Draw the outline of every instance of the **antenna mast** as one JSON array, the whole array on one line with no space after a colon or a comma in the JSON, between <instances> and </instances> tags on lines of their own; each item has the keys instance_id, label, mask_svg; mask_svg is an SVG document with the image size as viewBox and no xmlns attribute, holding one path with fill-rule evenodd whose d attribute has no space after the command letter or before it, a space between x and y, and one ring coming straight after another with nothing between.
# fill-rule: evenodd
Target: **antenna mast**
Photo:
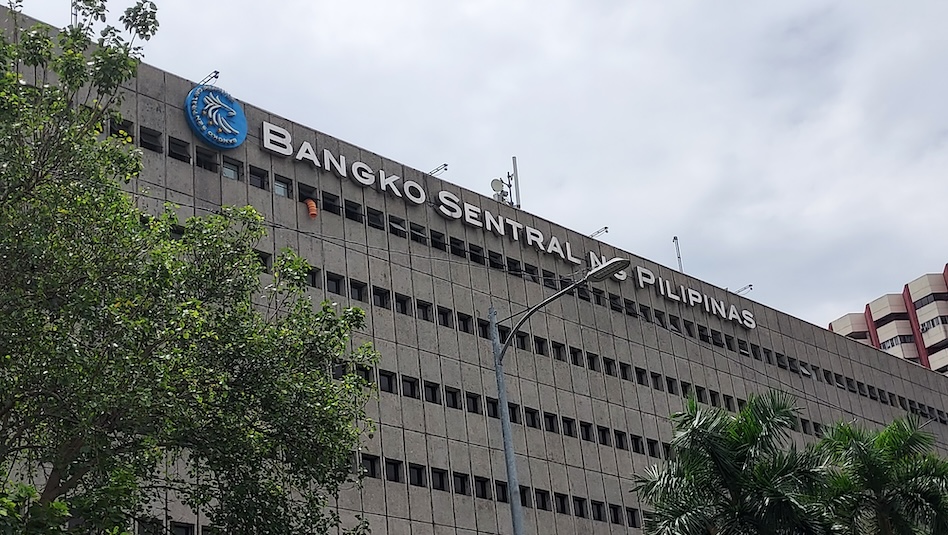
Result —
<instances>
[{"instance_id":1,"label":"antenna mast","mask_svg":"<svg viewBox=\"0 0 948 535\"><path fill-rule=\"evenodd\" d=\"M521 208L521 200L519 182L518 169L517 164L517 160L516 156L512 156L512 160L513 172L511 176L515 190L514 190L516 197L516 204L514 204L514 207Z\"/></svg>"},{"instance_id":2,"label":"antenna mast","mask_svg":"<svg viewBox=\"0 0 948 535\"><path fill-rule=\"evenodd\" d=\"M675 245L678 263L680 272L683 273L682 260L680 251L679 240L677 236L673 236L673 241Z\"/></svg>"}]
</instances>

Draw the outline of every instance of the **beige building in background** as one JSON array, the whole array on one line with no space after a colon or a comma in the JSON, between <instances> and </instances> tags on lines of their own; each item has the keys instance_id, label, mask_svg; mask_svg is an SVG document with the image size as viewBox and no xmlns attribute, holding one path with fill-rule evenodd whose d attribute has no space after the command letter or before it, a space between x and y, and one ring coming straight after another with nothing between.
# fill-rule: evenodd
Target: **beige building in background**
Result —
<instances>
[{"instance_id":1,"label":"beige building in background","mask_svg":"<svg viewBox=\"0 0 948 535\"><path fill-rule=\"evenodd\" d=\"M924 275L905 285L901 294L886 294L867 304L864 312L847 314L831 322L829 326L831 331L880 349L898 357L942 373L948 372L948 264L943 272Z\"/></svg>"}]
</instances>

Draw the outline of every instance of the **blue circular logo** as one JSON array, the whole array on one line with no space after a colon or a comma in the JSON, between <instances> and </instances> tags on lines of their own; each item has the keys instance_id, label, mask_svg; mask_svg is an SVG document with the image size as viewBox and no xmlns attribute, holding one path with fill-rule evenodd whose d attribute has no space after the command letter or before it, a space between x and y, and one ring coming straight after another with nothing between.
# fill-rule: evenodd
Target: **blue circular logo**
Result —
<instances>
[{"instance_id":1,"label":"blue circular logo","mask_svg":"<svg viewBox=\"0 0 948 535\"><path fill-rule=\"evenodd\" d=\"M246 138L248 130L246 117L239 103L227 92L214 86L206 85L200 85L193 88L189 93L185 101L185 115L192 130L208 144L219 149L230 149L238 147Z\"/></svg>"}]
</instances>

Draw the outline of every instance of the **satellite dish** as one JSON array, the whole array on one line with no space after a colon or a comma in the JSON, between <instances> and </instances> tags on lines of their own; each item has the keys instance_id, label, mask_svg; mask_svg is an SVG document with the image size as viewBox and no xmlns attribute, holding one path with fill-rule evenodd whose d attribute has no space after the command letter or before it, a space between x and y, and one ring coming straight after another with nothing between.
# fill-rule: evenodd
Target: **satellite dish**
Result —
<instances>
[{"instance_id":1,"label":"satellite dish","mask_svg":"<svg viewBox=\"0 0 948 535\"><path fill-rule=\"evenodd\" d=\"M504 187L504 183L499 179L496 178L491 181L491 187L494 192L499 193L503 191Z\"/></svg>"}]
</instances>

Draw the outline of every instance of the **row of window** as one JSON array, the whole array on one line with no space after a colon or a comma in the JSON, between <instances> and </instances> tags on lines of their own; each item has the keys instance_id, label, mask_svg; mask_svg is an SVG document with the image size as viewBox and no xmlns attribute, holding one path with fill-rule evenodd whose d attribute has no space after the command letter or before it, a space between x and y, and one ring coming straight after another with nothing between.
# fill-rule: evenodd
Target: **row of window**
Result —
<instances>
[{"instance_id":1,"label":"row of window","mask_svg":"<svg viewBox=\"0 0 948 535\"><path fill-rule=\"evenodd\" d=\"M913 335L898 335L882 342L881 342L880 346L882 350L887 350L898 346L904 343L914 343L914 339Z\"/></svg>"},{"instance_id":2,"label":"row of window","mask_svg":"<svg viewBox=\"0 0 948 535\"><path fill-rule=\"evenodd\" d=\"M362 453L361 458L362 473L367 477L381 479L396 483L407 483L412 486L420 487L506 503L510 502L507 482L485 477L412 463L406 463L400 460L380 457ZM547 511L605 522L637 528L641 527L641 516L638 509L556 492L520 485L520 501L523 507Z\"/></svg>"},{"instance_id":3,"label":"row of window","mask_svg":"<svg viewBox=\"0 0 948 535\"><path fill-rule=\"evenodd\" d=\"M948 416L941 410L892 394L852 379L773 350L724 333L603 290L583 287L576 290L576 295L582 299L634 318L638 318L674 332L778 367L800 376L826 383L907 411L937 420L948 426ZM547 286L553 290L572 284L572 279L558 277L553 273L491 251L485 256L483 248L443 234L389 215L388 231L392 234L428 245L429 235L431 246L471 260ZM362 205L323 191L322 202L324 210L360 222L364 222ZM409 315L416 314L419 319L434 321L433 304L422 301L418 302L417 313L413 312L410 297L395 293L395 311ZM439 324L473 334L474 324L470 314L457 313L457 324L454 319L454 312L444 307L437 307ZM538 354L545 355L550 351L560 360L566 360L564 344L535 337L532 350ZM386 230L383 212L365 206L369 225L380 230ZM373 287L373 305L392 308L385 296L389 290ZM327 290L344 296L344 276L333 274L334 282L327 285ZM526 350L531 347L529 334L518 331L515 342L518 349ZM609 373L615 361L605 358L601 367L596 365L597 356L589 365L590 369ZM478 334L489 339L487 320L477 319ZM369 302L363 290L368 286L357 282L355 293L363 296L360 301ZM500 337L505 340L510 331L506 327L498 326ZM576 364L575 356L568 357ZM872 395L873 390L883 394Z\"/></svg>"},{"instance_id":4,"label":"row of window","mask_svg":"<svg viewBox=\"0 0 948 535\"><path fill-rule=\"evenodd\" d=\"M924 334L925 333L935 327L939 325L948 325L948 316L938 316L920 324L920 332Z\"/></svg>"},{"instance_id":5,"label":"row of window","mask_svg":"<svg viewBox=\"0 0 948 535\"><path fill-rule=\"evenodd\" d=\"M204 525L200 527L200 534L193 523L177 522L170 522L170 531L166 530L161 520L152 518L153 519L143 519L137 521L137 531L138 535L165 535L170 533L170 535L221 535L220 529L216 527Z\"/></svg>"},{"instance_id":6,"label":"row of window","mask_svg":"<svg viewBox=\"0 0 948 535\"><path fill-rule=\"evenodd\" d=\"M914 302L914 308L917 310L931 303L938 301L948 301L948 292L937 292L928 295Z\"/></svg>"},{"instance_id":7,"label":"row of window","mask_svg":"<svg viewBox=\"0 0 948 535\"><path fill-rule=\"evenodd\" d=\"M245 173L244 162L221 154L215 151L196 145L194 149L194 165L215 173L219 172L222 177L236 181L243 181ZM143 126L139 126L138 146L153 152L165 153L165 136L159 131ZM168 156L188 164L192 164L191 144L187 141L167 135L167 146ZM251 186L268 191L272 188L268 170L248 165L248 182ZM289 198L293 196L292 179L275 174L272 184L273 194ZM110 135L135 138L132 134L134 126L130 121L110 122Z\"/></svg>"}]
</instances>

